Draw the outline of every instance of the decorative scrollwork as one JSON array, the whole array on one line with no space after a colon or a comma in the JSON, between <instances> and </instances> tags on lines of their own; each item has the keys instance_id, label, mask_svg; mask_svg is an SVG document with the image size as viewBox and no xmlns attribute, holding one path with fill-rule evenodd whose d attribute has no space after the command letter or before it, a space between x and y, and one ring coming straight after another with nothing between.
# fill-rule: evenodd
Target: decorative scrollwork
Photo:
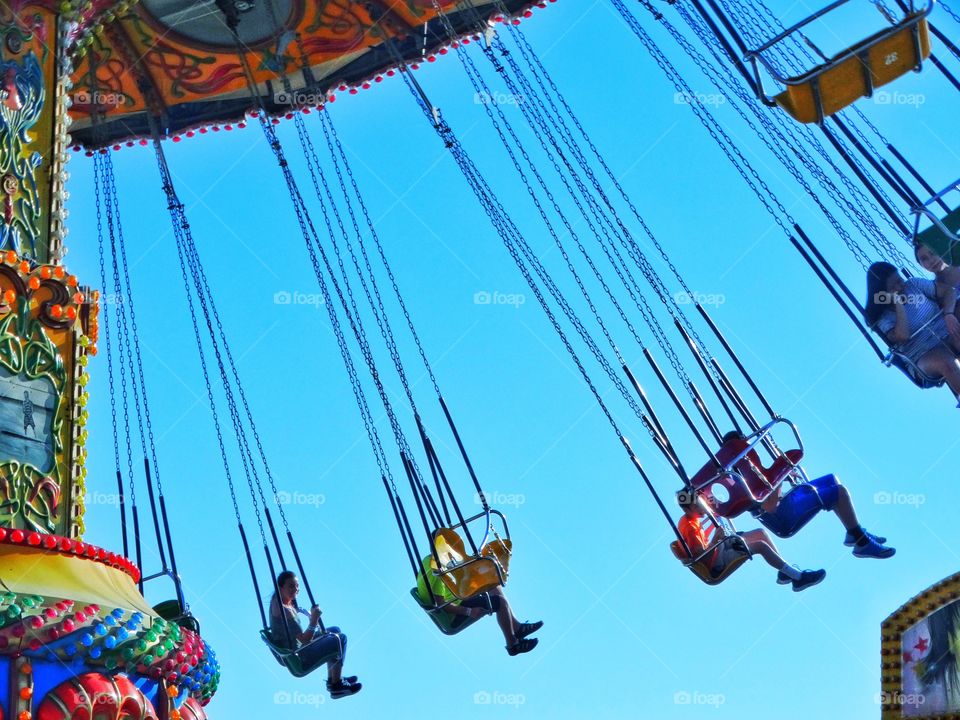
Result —
<instances>
[{"instance_id":1,"label":"decorative scrollwork","mask_svg":"<svg viewBox=\"0 0 960 720\"><path fill-rule=\"evenodd\" d=\"M20 62L14 60L0 61L0 175L3 179L3 221L0 225L0 249L7 249L36 258L41 233L41 221L44 210L41 203L41 192L37 182L36 173L42 162L41 153L30 149L32 141L30 131L39 120L46 98L46 92L41 65L36 55L29 50Z\"/></svg>"}]
</instances>

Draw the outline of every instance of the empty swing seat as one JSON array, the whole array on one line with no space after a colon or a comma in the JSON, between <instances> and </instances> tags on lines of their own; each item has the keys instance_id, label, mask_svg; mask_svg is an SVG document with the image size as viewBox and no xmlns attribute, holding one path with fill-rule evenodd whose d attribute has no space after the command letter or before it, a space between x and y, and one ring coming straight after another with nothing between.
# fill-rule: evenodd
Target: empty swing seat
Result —
<instances>
[{"instance_id":1,"label":"empty swing seat","mask_svg":"<svg viewBox=\"0 0 960 720\"><path fill-rule=\"evenodd\" d=\"M825 119L862 98L872 96L875 89L894 81L912 70L919 70L931 53L930 31L927 18L933 7L932 0L923 8L909 13L898 22L846 49L801 75L785 77L764 54L794 34L802 34L802 28L843 4L847 0L838 0L830 6L788 29L755 51L749 53L746 59L753 64L759 96L766 104L780 107L799 122L822 124ZM759 68L760 64L785 89L772 98L764 91Z\"/></svg>"},{"instance_id":2,"label":"empty swing seat","mask_svg":"<svg viewBox=\"0 0 960 720\"><path fill-rule=\"evenodd\" d=\"M182 606L178 599L174 598L160 603L153 608L154 612L163 619L175 623L181 627L192 631L199 634L200 630L199 622L192 614Z\"/></svg>"},{"instance_id":3,"label":"empty swing seat","mask_svg":"<svg viewBox=\"0 0 960 720\"><path fill-rule=\"evenodd\" d=\"M757 452L752 449L748 450L750 444L745 438L736 437L726 440L716 454L716 458L723 467L719 469L713 459L704 465L691 479L691 484L702 496L716 514L726 518L733 518L747 511L754 509L786 480L803 459L803 452L798 449L789 450L778 456L769 468L764 467ZM744 456L738 461L734 462L740 455Z\"/></svg>"}]
</instances>

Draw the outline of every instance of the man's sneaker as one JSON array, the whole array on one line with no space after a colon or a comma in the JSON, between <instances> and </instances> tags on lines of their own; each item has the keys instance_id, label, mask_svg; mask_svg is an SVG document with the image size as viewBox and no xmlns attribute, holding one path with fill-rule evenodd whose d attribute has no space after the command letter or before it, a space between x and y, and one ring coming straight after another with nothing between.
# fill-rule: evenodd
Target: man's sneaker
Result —
<instances>
[{"instance_id":1,"label":"man's sneaker","mask_svg":"<svg viewBox=\"0 0 960 720\"><path fill-rule=\"evenodd\" d=\"M340 682L345 685L352 685L357 683L358 677L356 676L347 676L342 678ZM328 691L335 685L328 679L326 682L326 684Z\"/></svg>"},{"instance_id":2,"label":"man's sneaker","mask_svg":"<svg viewBox=\"0 0 960 720\"><path fill-rule=\"evenodd\" d=\"M525 638L517 641L514 645L507 648L507 651L510 656L514 656L529 652L535 648L538 643L538 639L534 638Z\"/></svg>"},{"instance_id":3,"label":"man's sneaker","mask_svg":"<svg viewBox=\"0 0 960 720\"><path fill-rule=\"evenodd\" d=\"M872 539L868 538L865 542L862 542L854 547L853 554L855 557L862 558L886 559L892 557L896 552L895 548L887 547Z\"/></svg>"},{"instance_id":4,"label":"man's sneaker","mask_svg":"<svg viewBox=\"0 0 960 720\"><path fill-rule=\"evenodd\" d=\"M865 536L869 539L881 545L885 544L887 542L887 538L880 536L874 535L868 532L864 531ZM853 534L848 531L845 536L844 545L848 547L854 547L856 544L856 540Z\"/></svg>"},{"instance_id":5,"label":"man's sneaker","mask_svg":"<svg viewBox=\"0 0 960 720\"><path fill-rule=\"evenodd\" d=\"M793 581L793 592L799 592L822 582L826 575L826 571L822 569L820 570L808 570L802 571L799 579Z\"/></svg>"},{"instance_id":6,"label":"man's sneaker","mask_svg":"<svg viewBox=\"0 0 960 720\"><path fill-rule=\"evenodd\" d=\"M777 583L781 585L785 585L793 583L793 579L782 570L778 571L777 579ZM790 567L792 567L799 572L798 566L794 565Z\"/></svg>"},{"instance_id":7,"label":"man's sneaker","mask_svg":"<svg viewBox=\"0 0 960 720\"><path fill-rule=\"evenodd\" d=\"M332 684L328 683L328 689L332 699L338 699L356 694L361 690L362 684L358 682L348 683L342 680L338 683Z\"/></svg>"},{"instance_id":8,"label":"man's sneaker","mask_svg":"<svg viewBox=\"0 0 960 720\"><path fill-rule=\"evenodd\" d=\"M531 623L522 623L518 625L515 631L515 634L518 639L523 639L539 630L543 625L543 621L538 621Z\"/></svg>"}]
</instances>

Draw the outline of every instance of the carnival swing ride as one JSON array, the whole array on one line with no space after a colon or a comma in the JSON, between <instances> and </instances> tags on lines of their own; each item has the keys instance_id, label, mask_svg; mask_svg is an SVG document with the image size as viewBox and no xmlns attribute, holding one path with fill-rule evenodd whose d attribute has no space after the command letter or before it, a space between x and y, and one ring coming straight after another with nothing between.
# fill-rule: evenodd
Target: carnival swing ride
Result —
<instances>
[{"instance_id":1,"label":"carnival swing ride","mask_svg":"<svg viewBox=\"0 0 960 720\"><path fill-rule=\"evenodd\" d=\"M506 584L513 550L506 519L487 503L479 476L448 405L334 124L331 101L392 79L402 82L460 171L674 534L674 555L707 585L722 582L750 557L736 545L733 520L779 492L787 503L811 493L798 427L780 415L701 303L683 304L672 288L696 297L519 26L534 10L523 2L306 3L301 0L109 3L88 2L6 8L4 41L3 166L2 346L4 430L25 442L5 448L0 497L0 718L201 718L218 685L219 665L184 597L153 432L112 149L153 145L226 481L270 653L295 676L307 673L296 655L273 644L262 600L281 568L296 566L312 603L315 598L276 484L163 146L196 136L257 126L274 157L324 303L387 499L415 579L422 569L422 531L431 568L459 600ZM907 271L912 265L895 236L921 241L949 262L957 258L958 217L947 201L956 184L938 193L864 114L856 102L911 71L931 64L958 90L960 85L936 51L941 46L956 60L960 52L934 20L933 5L865 3L879 10L886 26L832 55L811 39L814 27L853 2L839 0L788 29L762 1L758 13L726 0L691 0L658 7L640 0L640 10L677 44L666 52L622 0L610 2L679 92L696 94L669 55L689 54L743 120L814 202L859 262L888 258ZM514 119L495 103L482 104L506 159L536 210L537 227L559 250L563 280L548 268L413 72L443 55L456 55L474 92L494 97L490 77L524 99ZM106 347L123 554L94 547L82 541L87 369L102 333ZM922 386L939 385L893 346L885 354L862 319L863 307L707 106L692 102L690 108L878 355ZM64 269L65 167L71 145L93 158L102 288L125 297L121 306L99 308L97 294ZM691 547L634 450L616 413L593 379L597 367L679 479L674 489L700 502L710 527L705 547ZM406 361L410 341L459 453L457 477L437 451ZM309 180L296 176L275 127L285 118L293 123ZM445 634L456 634L471 624L414 594L414 599ZM703 450L689 472L664 412ZM663 402L658 409L626 357L637 351ZM174 598L152 606L143 597L159 580L171 583ZM402 404L389 397L382 368L395 372L403 388ZM718 572L709 558L730 543L738 556ZM464 514L461 484L478 493L480 513ZM151 528L141 531L137 489L146 490ZM816 509L779 533L789 538L810 520ZM383 409L396 455L375 420ZM248 536L243 518L253 513L258 535ZM317 107L303 107L297 99L320 97ZM159 568L143 576L147 555Z\"/></svg>"}]
</instances>

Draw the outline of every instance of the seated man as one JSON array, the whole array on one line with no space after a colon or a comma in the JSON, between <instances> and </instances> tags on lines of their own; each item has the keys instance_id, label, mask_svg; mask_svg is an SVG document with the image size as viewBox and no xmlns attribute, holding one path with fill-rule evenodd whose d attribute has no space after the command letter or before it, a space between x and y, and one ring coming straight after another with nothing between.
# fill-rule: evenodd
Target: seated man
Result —
<instances>
[{"instance_id":1,"label":"seated man","mask_svg":"<svg viewBox=\"0 0 960 720\"><path fill-rule=\"evenodd\" d=\"M296 605L295 600L300 588L297 576L292 571L282 571L275 582L280 594L274 593L270 606L270 635L272 643L279 648L295 651L304 669L309 671L326 662L328 669L327 689L334 700L355 694L363 688L356 676L342 677L347 638L337 627L329 627L324 634L316 635L321 609L315 606L310 610L308 627L304 630L300 624L298 613L308 614Z\"/></svg>"},{"instance_id":2,"label":"seated man","mask_svg":"<svg viewBox=\"0 0 960 720\"><path fill-rule=\"evenodd\" d=\"M436 563L431 553L423 558L421 571L417 576L417 595L423 605L428 606L443 607L443 612L466 618L478 618L491 614L496 614L500 628L505 638L507 653L512 656L528 652L534 649L538 643L538 639L527 637L541 628L544 622L521 623L515 617L507 599L499 587L460 601L447 587L440 576L436 574Z\"/></svg>"},{"instance_id":3,"label":"seated man","mask_svg":"<svg viewBox=\"0 0 960 720\"><path fill-rule=\"evenodd\" d=\"M840 483L835 475L828 475L798 486L786 494L779 487L769 495L753 514L762 524L776 534L782 536L789 536L800 521L813 515L821 509L834 512L846 530L844 545L853 548L853 556L863 558L887 559L895 554L895 549L884 545L886 538L870 534L861 526L848 489Z\"/></svg>"},{"instance_id":4,"label":"seated man","mask_svg":"<svg viewBox=\"0 0 960 720\"><path fill-rule=\"evenodd\" d=\"M846 546L854 548L853 553L856 557L885 559L894 556L896 549L885 546L886 538L870 534L861 526L848 489L840 483L837 477L831 474L796 486L788 492L783 491L783 482L766 496L759 507L751 512L764 526L779 537L789 537L821 510L826 510L835 513L847 531L844 542ZM741 433L734 431L724 436L723 441L745 438Z\"/></svg>"},{"instance_id":5,"label":"seated man","mask_svg":"<svg viewBox=\"0 0 960 720\"><path fill-rule=\"evenodd\" d=\"M712 577L717 578L727 565L741 556L744 547L750 555L759 555L771 566L778 571L778 584L792 583L794 592L799 592L821 582L826 576L826 570L799 570L784 561L768 534L762 528L749 531L737 533L740 543L728 542L714 548L712 556L706 558ZM704 520L709 522L709 517L702 509L700 496L683 490L678 495L678 501L685 514L678 524L678 528L693 557L697 557L710 546L711 540L704 528ZM736 546L742 542L742 549Z\"/></svg>"}]
</instances>

